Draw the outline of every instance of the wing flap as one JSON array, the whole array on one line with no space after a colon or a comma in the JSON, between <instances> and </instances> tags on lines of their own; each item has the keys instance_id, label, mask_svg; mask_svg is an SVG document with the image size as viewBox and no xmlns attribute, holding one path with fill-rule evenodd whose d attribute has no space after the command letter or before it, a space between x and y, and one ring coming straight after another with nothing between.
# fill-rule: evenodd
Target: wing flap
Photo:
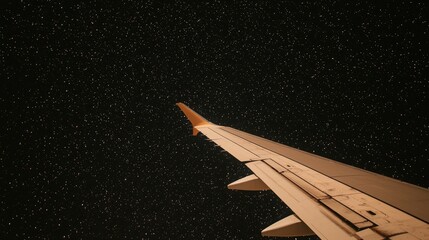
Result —
<instances>
[{"instance_id":1,"label":"wing flap","mask_svg":"<svg viewBox=\"0 0 429 240\"><path fill-rule=\"evenodd\" d=\"M336 213L354 226L357 230L367 228L373 226L374 226L374 224L370 222L365 218L353 211L334 199L331 198L327 199L323 199L319 201Z\"/></svg>"},{"instance_id":2,"label":"wing flap","mask_svg":"<svg viewBox=\"0 0 429 240\"><path fill-rule=\"evenodd\" d=\"M257 161L245 164L278 196L295 213L306 223L308 227L322 239L353 239L352 236L353 230L332 213L328 211L324 211L324 207L318 202L313 199L294 184L285 178L280 174L262 161Z\"/></svg>"}]
</instances>

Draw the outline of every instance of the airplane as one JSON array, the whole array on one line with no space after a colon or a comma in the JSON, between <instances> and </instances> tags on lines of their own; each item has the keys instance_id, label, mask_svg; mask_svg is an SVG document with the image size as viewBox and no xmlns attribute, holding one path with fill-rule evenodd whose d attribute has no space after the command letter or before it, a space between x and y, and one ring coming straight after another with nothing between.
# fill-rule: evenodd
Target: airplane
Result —
<instances>
[{"instance_id":1,"label":"airplane","mask_svg":"<svg viewBox=\"0 0 429 240\"><path fill-rule=\"evenodd\" d=\"M283 237L313 236L317 235L320 239L333 240L349 239L372 240L383 239L402 240L429 239L429 189L424 188L381 175L297 149L238 130L233 128L219 125L210 122L181 102L176 104L191 122L194 136L201 132L210 140L244 164L254 173L230 184L226 187L233 190L258 191L271 190L295 213L261 230L262 236Z\"/></svg>"}]
</instances>

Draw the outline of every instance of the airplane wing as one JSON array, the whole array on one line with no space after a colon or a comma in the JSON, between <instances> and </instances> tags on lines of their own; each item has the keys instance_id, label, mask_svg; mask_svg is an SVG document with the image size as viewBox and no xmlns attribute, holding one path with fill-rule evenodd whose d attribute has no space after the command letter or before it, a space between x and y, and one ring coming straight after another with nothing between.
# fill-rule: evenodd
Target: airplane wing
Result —
<instances>
[{"instance_id":1,"label":"airplane wing","mask_svg":"<svg viewBox=\"0 0 429 240\"><path fill-rule=\"evenodd\" d=\"M320 238L333 240L342 239L361 239L365 240L388 239L396 240L415 239L429 239L429 190L312 154L231 128L214 124L205 119L182 103L177 103L179 107L192 123L194 136L200 132L208 138L247 166L254 174L243 178L228 185L228 189L253 191L264 190L271 190L295 213L262 230L262 236L290 237L316 235Z\"/></svg>"}]
</instances>

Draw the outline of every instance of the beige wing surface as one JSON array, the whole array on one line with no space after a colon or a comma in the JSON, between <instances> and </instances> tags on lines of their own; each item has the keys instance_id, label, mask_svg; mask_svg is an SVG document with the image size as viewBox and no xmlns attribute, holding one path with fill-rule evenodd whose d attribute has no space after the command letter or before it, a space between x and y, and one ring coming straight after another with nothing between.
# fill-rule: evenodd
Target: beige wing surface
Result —
<instances>
[{"instance_id":1,"label":"beige wing surface","mask_svg":"<svg viewBox=\"0 0 429 240\"><path fill-rule=\"evenodd\" d=\"M295 213L283 219L262 230L262 235L284 237L316 235L322 239L372 239L429 239L429 190L377 174L360 169L290 147L231 128L214 124L208 121L182 103L177 104L192 123L194 136L200 132L208 138L247 166L254 174L238 180L228 185L228 188L236 190L271 190Z\"/></svg>"}]
</instances>

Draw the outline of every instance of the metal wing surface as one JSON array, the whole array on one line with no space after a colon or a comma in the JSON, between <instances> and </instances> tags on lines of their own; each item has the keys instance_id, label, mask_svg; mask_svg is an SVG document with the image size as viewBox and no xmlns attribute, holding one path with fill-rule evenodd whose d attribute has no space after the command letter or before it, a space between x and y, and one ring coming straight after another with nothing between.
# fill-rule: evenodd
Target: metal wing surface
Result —
<instances>
[{"instance_id":1,"label":"metal wing surface","mask_svg":"<svg viewBox=\"0 0 429 240\"><path fill-rule=\"evenodd\" d=\"M315 235L322 239L362 239L366 240L381 239L429 239L429 190L312 154L231 128L214 124L205 119L182 103L177 103L180 108L193 125L193 135L201 133L247 166L254 174L250 175L228 185L228 188L236 190L271 190L295 213L273 224L262 231L262 235L266 236L289 237Z\"/></svg>"}]
</instances>

